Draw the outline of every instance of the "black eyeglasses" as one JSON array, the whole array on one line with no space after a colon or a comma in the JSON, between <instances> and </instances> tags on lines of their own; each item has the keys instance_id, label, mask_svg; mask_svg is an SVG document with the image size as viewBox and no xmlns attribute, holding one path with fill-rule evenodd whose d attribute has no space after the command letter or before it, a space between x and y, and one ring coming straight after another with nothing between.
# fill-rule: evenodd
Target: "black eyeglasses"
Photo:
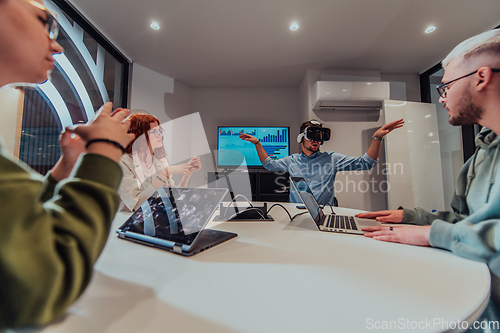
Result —
<instances>
[{"instance_id":1,"label":"black eyeglasses","mask_svg":"<svg viewBox=\"0 0 500 333\"><path fill-rule=\"evenodd\" d=\"M56 40L59 32L59 26L56 19L56 14L51 12L42 4L33 0L24 0L24 1L37 8L42 10L46 13L47 17L45 20L40 19L44 23L48 37L52 40Z\"/></svg>"},{"instance_id":2,"label":"black eyeglasses","mask_svg":"<svg viewBox=\"0 0 500 333\"><path fill-rule=\"evenodd\" d=\"M463 78L470 76L478 72L478 70L475 71L470 73L455 79L442 84L437 86L436 88L439 94L442 98L445 98L447 94L447 90L449 89L448 85ZM494 72L500 72L500 69L491 69L493 73Z\"/></svg>"}]
</instances>

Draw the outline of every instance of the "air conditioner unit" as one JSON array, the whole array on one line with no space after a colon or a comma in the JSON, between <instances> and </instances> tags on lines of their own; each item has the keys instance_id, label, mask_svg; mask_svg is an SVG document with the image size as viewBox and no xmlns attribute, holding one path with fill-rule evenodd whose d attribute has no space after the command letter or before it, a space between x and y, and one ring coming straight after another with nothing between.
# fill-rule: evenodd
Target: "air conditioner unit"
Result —
<instances>
[{"instance_id":1,"label":"air conditioner unit","mask_svg":"<svg viewBox=\"0 0 500 333\"><path fill-rule=\"evenodd\" d=\"M389 82L350 82L328 81L318 81L311 87L312 107L313 111L327 110L346 111L380 111L383 106L383 101L390 98L390 87Z\"/></svg>"}]
</instances>

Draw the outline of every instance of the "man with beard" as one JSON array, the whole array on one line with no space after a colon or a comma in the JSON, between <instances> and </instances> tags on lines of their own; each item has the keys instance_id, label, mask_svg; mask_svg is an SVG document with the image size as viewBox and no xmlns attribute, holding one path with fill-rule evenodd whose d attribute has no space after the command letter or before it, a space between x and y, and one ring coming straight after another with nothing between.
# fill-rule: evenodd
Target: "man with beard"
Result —
<instances>
[{"instance_id":1,"label":"man with beard","mask_svg":"<svg viewBox=\"0 0 500 333\"><path fill-rule=\"evenodd\" d=\"M302 177L305 178L315 197L320 205L329 204L334 205L334 199L335 193L334 188L335 176L337 172L342 171L369 170L375 166L380 153L382 138L391 131L402 126L404 122L401 119L385 125L378 129L372 137L371 145L366 153L360 157L352 157L330 151L326 152L320 152L320 146L324 142L311 140L307 136L307 129L312 127L319 128L323 128L322 124L314 119L303 123L300 128L300 133L296 141L301 144L302 152L299 154L295 154L276 160L270 158L260 143L258 139L248 134L241 134L240 139L254 143L260 160L264 168L271 171L286 171L292 176ZM302 203L300 196L293 188L290 193L290 202L298 203Z\"/></svg>"},{"instance_id":2,"label":"man with beard","mask_svg":"<svg viewBox=\"0 0 500 333\"><path fill-rule=\"evenodd\" d=\"M420 208L382 211L358 214L357 217L374 218L381 222L415 224L411 226L380 226L363 228L366 236L377 240L424 246L432 246L448 250L459 256L488 263L492 272L498 275L492 274L492 299L498 306L500 298L498 279L500 272L500 168L497 164L500 159L500 82L500 28L470 38L458 45L442 62L445 72L441 84L437 88L440 95L440 101L448 111L450 124L457 126L472 124L478 124L484 127L475 139L477 147L475 154L464 165L459 174L452 203L453 212L444 211L432 213ZM495 307L490 304L489 310Z\"/></svg>"}]
</instances>

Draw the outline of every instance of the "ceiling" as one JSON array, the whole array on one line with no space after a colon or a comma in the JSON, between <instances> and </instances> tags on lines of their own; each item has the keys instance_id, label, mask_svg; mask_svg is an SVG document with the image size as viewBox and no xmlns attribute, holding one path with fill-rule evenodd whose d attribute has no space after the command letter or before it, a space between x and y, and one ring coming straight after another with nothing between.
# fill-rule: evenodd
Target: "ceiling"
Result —
<instances>
[{"instance_id":1,"label":"ceiling","mask_svg":"<svg viewBox=\"0 0 500 333\"><path fill-rule=\"evenodd\" d=\"M500 1L494 0L203 0L70 0L113 43L132 61L194 87L298 87L307 69L318 68L379 70L383 73L421 73L439 62L457 44L468 37L500 25ZM431 24L438 28L430 35L423 32ZM150 28L151 21L157 21L161 28L156 31ZM294 21L300 25L296 32L288 29Z\"/></svg>"}]
</instances>

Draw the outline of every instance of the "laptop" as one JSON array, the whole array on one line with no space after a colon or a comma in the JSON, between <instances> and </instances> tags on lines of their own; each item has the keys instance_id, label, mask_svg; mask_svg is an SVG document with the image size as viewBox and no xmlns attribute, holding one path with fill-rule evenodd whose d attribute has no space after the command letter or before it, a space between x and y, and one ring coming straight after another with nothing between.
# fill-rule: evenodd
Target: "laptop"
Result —
<instances>
[{"instance_id":1,"label":"laptop","mask_svg":"<svg viewBox=\"0 0 500 333\"><path fill-rule=\"evenodd\" d=\"M184 256L190 256L194 255L237 236L238 234L204 228L227 192L227 189L185 188L160 187L152 196L147 199L117 231L119 238L165 250Z\"/></svg>"},{"instance_id":2,"label":"laptop","mask_svg":"<svg viewBox=\"0 0 500 333\"><path fill-rule=\"evenodd\" d=\"M290 177L292 184L297 191L301 199L308 210L317 226L320 231L331 232L355 234L363 235L362 227L381 225L377 220L358 218L354 216L349 216L324 213L322 209L317 202L309 186L303 177Z\"/></svg>"}]
</instances>

